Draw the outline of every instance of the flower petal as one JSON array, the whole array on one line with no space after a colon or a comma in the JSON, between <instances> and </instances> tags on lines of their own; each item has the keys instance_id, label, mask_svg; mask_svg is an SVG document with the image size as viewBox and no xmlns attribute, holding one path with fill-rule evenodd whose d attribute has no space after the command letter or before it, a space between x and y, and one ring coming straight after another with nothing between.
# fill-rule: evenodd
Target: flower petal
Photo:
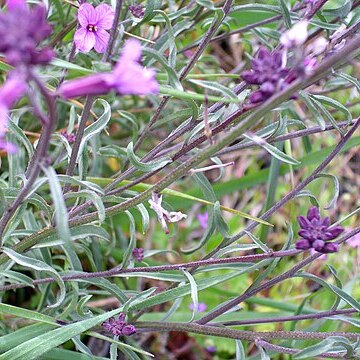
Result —
<instances>
[{"instance_id":1,"label":"flower petal","mask_svg":"<svg viewBox=\"0 0 360 360\"><path fill-rule=\"evenodd\" d=\"M110 35L109 34L107 31L100 29L95 33L95 43L94 47L95 49L98 53L102 53L106 50Z\"/></svg>"},{"instance_id":2,"label":"flower petal","mask_svg":"<svg viewBox=\"0 0 360 360\"><path fill-rule=\"evenodd\" d=\"M58 90L58 94L64 98L73 98L81 96L90 95L99 95L108 93L112 88L108 84L108 74L104 73L100 73L64 82Z\"/></svg>"},{"instance_id":3,"label":"flower petal","mask_svg":"<svg viewBox=\"0 0 360 360\"><path fill-rule=\"evenodd\" d=\"M81 26L86 28L89 24L93 24L92 25L96 24L97 18L97 16L95 10L93 6L87 3L83 3L79 8L78 13L78 20Z\"/></svg>"},{"instance_id":4,"label":"flower petal","mask_svg":"<svg viewBox=\"0 0 360 360\"><path fill-rule=\"evenodd\" d=\"M8 128L9 114L9 108L2 103L0 101L0 138L4 136L6 132L7 126ZM0 140L1 142L1 138Z\"/></svg>"},{"instance_id":5,"label":"flower petal","mask_svg":"<svg viewBox=\"0 0 360 360\"><path fill-rule=\"evenodd\" d=\"M17 152L17 148L14 144L4 141L1 138L0 140L0 149L1 149L10 154L15 154Z\"/></svg>"},{"instance_id":6,"label":"flower petal","mask_svg":"<svg viewBox=\"0 0 360 360\"><path fill-rule=\"evenodd\" d=\"M320 218L320 213L318 208L314 206L315 207L312 207L308 210L307 217L309 221L312 221L314 219L319 220Z\"/></svg>"},{"instance_id":7,"label":"flower petal","mask_svg":"<svg viewBox=\"0 0 360 360\"><path fill-rule=\"evenodd\" d=\"M124 61L125 62L137 62L140 60L141 56L142 49L141 44L138 40L132 39L128 39L130 40L127 40L124 46L120 60Z\"/></svg>"},{"instance_id":8,"label":"flower petal","mask_svg":"<svg viewBox=\"0 0 360 360\"><path fill-rule=\"evenodd\" d=\"M19 99L20 99L25 92L27 88L26 83L21 77L17 78L13 77L9 77L7 81L4 83L2 87L0 87L0 101L2 105L8 108L9 108Z\"/></svg>"},{"instance_id":9,"label":"flower petal","mask_svg":"<svg viewBox=\"0 0 360 360\"><path fill-rule=\"evenodd\" d=\"M112 26L114 19L114 11L112 7L106 4L100 4L95 8L96 16L96 23L95 23L98 27L98 29L109 30Z\"/></svg>"},{"instance_id":10,"label":"flower petal","mask_svg":"<svg viewBox=\"0 0 360 360\"><path fill-rule=\"evenodd\" d=\"M311 225L309 221L303 216L298 216L297 219L299 224L302 229L308 229Z\"/></svg>"},{"instance_id":11,"label":"flower petal","mask_svg":"<svg viewBox=\"0 0 360 360\"><path fill-rule=\"evenodd\" d=\"M75 32L74 39L75 45L78 50L82 52L88 52L94 47L95 43L95 34L92 32L88 31L84 28L80 28Z\"/></svg>"},{"instance_id":12,"label":"flower petal","mask_svg":"<svg viewBox=\"0 0 360 360\"><path fill-rule=\"evenodd\" d=\"M311 246L310 242L308 240L304 239L299 239L296 243L295 245L296 249L302 250L306 250L310 248Z\"/></svg>"}]
</instances>

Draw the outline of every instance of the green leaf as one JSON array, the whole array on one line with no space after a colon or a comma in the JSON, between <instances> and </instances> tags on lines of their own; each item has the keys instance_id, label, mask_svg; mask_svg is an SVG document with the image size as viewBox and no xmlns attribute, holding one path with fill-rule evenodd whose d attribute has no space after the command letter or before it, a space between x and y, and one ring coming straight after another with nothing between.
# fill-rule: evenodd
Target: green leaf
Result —
<instances>
[{"instance_id":1,"label":"green leaf","mask_svg":"<svg viewBox=\"0 0 360 360\"><path fill-rule=\"evenodd\" d=\"M30 277L26 275L15 271L9 270L2 270L4 271L0 271L0 277L1 281L8 281L7 279L11 279L11 280L15 280L16 283L22 283L34 288L33 281ZM6 279L3 279L1 278L3 277L8 278Z\"/></svg>"},{"instance_id":2,"label":"green leaf","mask_svg":"<svg viewBox=\"0 0 360 360\"><path fill-rule=\"evenodd\" d=\"M246 235L250 236L249 237L254 243L259 248L264 252L266 253L270 253L271 251L271 249L264 243L260 240L254 235L251 232L245 231Z\"/></svg>"},{"instance_id":3,"label":"green leaf","mask_svg":"<svg viewBox=\"0 0 360 360\"><path fill-rule=\"evenodd\" d=\"M199 94L191 92L187 92L168 87L169 86L160 86L160 93L163 95L168 96L172 96L179 99L184 99L199 100L203 102L207 100L207 101L212 102L218 102L220 101L226 103L238 103L241 101L237 98L235 99L233 98L229 99L215 96Z\"/></svg>"},{"instance_id":4,"label":"green leaf","mask_svg":"<svg viewBox=\"0 0 360 360\"><path fill-rule=\"evenodd\" d=\"M83 150L90 138L99 133L106 127L111 117L111 109L110 104L106 101L102 99L97 99L101 104L103 106L104 110L102 114L98 119L98 120L93 123L87 127L84 131L84 134L81 141L77 157L77 163L82 155L83 151Z\"/></svg>"},{"instance_id":5,"label":"green leaf","mask_svg":"<svg viewBox=\"0 0 360 360\"><path fill-rule=\"evenodd\" d=\"M301 277L310 279L318 283L329 290L333 293L338 296L344 301L355 309L359 311L360 311L360 303L350 295L343 290L334 285L328 283L322 279L314 275L307 273L303 272L295 274L295 277Z\"/></svg>"},{"instance_id":6,"label":"green leaf","mask_svg":"<svg viewBox=\"0 0 360 360\"><path fill-rule=\"evenodd\" d=\"M106 214L105 209L105 207L102 201L102 199L98 194L93 191L85 190L78 190L77 192L73 193L67 193L65 196L66 199L71 198L78 198L83 197L91 201L94 205L98 213L98 216L100 224L105 221Z\"/></svg>"},{"instance_id":7,"label":"green leaf","mask_svg":"<svg viewBox=\"0 0 360 360\"><path fill-rule=\"evenodd\" d=\"M190 284L182 284L176 288L165 291L141 302L132 307L130 307L129 311L133 311L140 310L159 304L177 299L177 298L185 296L191 294L191 288ZM267 260L263 260L258 263L236 271L229 274L225 274L207 278L208 279L201 279L197 281L197 286L198 292L207 288L213 287L228 280L235 278L245 273L261 268L270 262Z\"/></svg>"},{"instance_id":8,"label":"green leaf","mask_svg":"<svg viewBox=\"0 0 360 360\"><path fill-rule=\"evenodd\" d=\"M185 269L182 269L183 273L188 280L190 285L191 295L192 302L193 306L192 316L190 320L191 323L194 319L197 313L198 309L198 303L199 305L198 298L198 290L196 282L192 275L191 276L190 272Z\"/></svg>"},{"instance_id":9,"label":"green leaf","mask_svg":"<svg viewBox=\"0 0 360 360\"><path fill-rule=\"evenodd\" d=\"M142 230L143 234L145 234L149 228L150 219L149 214L146 208L143 204L139 204L136 206L140 213L142 218Z\"/></svg>"},{"instance_id":10,"label":"green leaf","mask_svg":"<svg viewBox=\"0 0 360 360\"><path fill-rule=\"evenodd\" d=\"M94 71L86 68L84 68L76 64L68 62L68 61L62 59L56 58L51 61L51 65L53 65L62 69L75 70L80 74L83 75L88 75L94 73Z\"/></svg>"},{"instance_id":11,"label":"green leaf","mask_svg":"<svg viewBox=\"0 0 360 360\"><path fill-rule=\"evenodd\" d=\"M58 326L56 324L52 325L48 324L37 323L29 326L26 326L8 334L0 337L0 353L3 353L30 339L40 335L44 334ZM0 310L1 313L1 307Z\"/></svg>"},{"instance_id":12,"label":"green leaf","mask_svg":"<svg viewBox=\"0 0 360 360\"><path fill-rule=\"evenodd\" d=\"M145 163L141 162L137 156L135 154L133 148L133 144L134 143L130 142L127 147L127 155L130 162L133 166L140 170L144 172L151 172L160 169L170 162L172 162L171 158L164 158L160 160L156 160L149 162Z\"/></svg>"},{"instance_id":13,"label":"green leaf","mask_svg":"<svg viewBox=\"0 0 360 360\"><path fill-rule=\"evenodd\" d=\"M92 236L101 239L108 241L109 240L109 236L105 229L99 226L91 224L85 224L83 225L77 226L70 229L71 241L88 237ZM60 245L64 244L66 242L60 238L54 233L49 235L44 238L33 247L36 248L41 248Z\"/></svg>"},{"instance_id":14,"label":"green leaf","mask_svg":"<svg viewBox=\"0 0 360 360\"><path fill-rule=\"evenodd\" d=\"M280 150L276 147L268 143L262 138L254 134L246 133L242 135L247 139L251 140L262 148L264 149L277 159L285 163L292 165L298 165L301 163L300 162L294 159Z\"/></svg>"},{"instance_id":15,"label":"green leaf","mask_svg":"<svg viewBox=\"0 0 360 360\"><path fill-rule=\"evenodd\" d=\"M236 360L246 360L246 356L244 348L241 340L235 340L236 346Z\"/></svg>"},{"instance_id":16,"label":"green leaf","mask_svg":"<svg viewBox=\"0 0 360 360\"><path fill-rule=\"evenodd\" d=\"M210 90L217 91L215 92L220 92L223 96L227 97L238 100L237 96L232 90L225 86L217 82L201 80L187 80L190 82Z\"/></svg>"},{"instance_id":17,"label":"green leaf","mask_svg":"<svg viewBox=\"0 0 360 360\"><path fill-rule=\"evenodd\" d=\"M67 325L61 327L26 341L1 355L0 356L0 360L21 360L26 359L28 360L37 359L48 351L64 343L74 337L98 325L121 312L122 308L121 308L96 316L92 318L80 321Z\"/></svg>"},{"instance_id":18,"label":"green leaf","mask_svg":"<svg viewBox=\"0 0 360 360\"><path fill-rule=\"evenodd\" d=\"M279 0L279 4L282 10L282 14L287 28L290 29L292 26L291 17L289 9L287 4L285 0Z\"/></svg>"},{"instance_id":19,"label":"green leaf","mask_svg":"<svg viewBox=\"0 0 360 360\"><path fill-rule=\"evenodd\" d=\"M88 332L88 335L117 345L120 349L129 349L137 353L139 353L147 356L154 357L154 355L141 349L139 349L135 347L115 339L112 339L106 336L99 334L95 332Z\"/></svg>"},{"instance_id":20,"label":"green leaf","mask_svg":"<svg viewBox=\"0 0 360 360\"><path fill-rule=\"evenodd\" d=\"M130 238L129 243L127 248L125 251L122 262L120 267L123 268L127 268L129 262L132 255L132 252L135 247L136 243L135 234L136 229L135 228L135 221L130 211L126 210L125 212L128 217L130 224L130 230L129 228Z\"/></svg>"},{"instance_id":21,"label":"green leaf","mask_svg":"<svg viewBox=\"0 0 360 360\"><path fill-rule=\"evenodd\" d=\"M49 316L39 313L39 312L26 309L13 306L8 304L4 304L0 303L0 313L4 314L8 314L15 317L26 319L47 324L59 326L60 325L56 324L55 319Z\"/></svg>"},{"instance_id":22,"label":"green leaf","mask_svg":"<svg viewBox=\"0 0 360 360\"><path fill-rule=\"evenodd\" d=\"M55 304L47 306L50 308L59 307L65 299L66 290L64 282L59 274L50 266L42 261L23 255L19 254L13 250L9 248L3 247L3 251L7 256L18 264L28 268L49 273L55 278L60 288L60 293L57 300Z\"/></svg>"},{"instance_id":23,"label":"green leaf","mask_svg":"<svg viewBox=\"0 0 360 360\"><path fill-rule=\"evenodd\" d=\"M73 248L73 244L71 242L71 234L69 229L68 220L68 215L66 206L62 190L56 173L54 169L50 167L43 167L43 170L48 179L50 188L51 196L54 204L55 210L56 231L60 239L64 242L63 247L73 269L81 271L82 267L80 261L75 252Z\"/></svg>"},{"instance_id":24,"label":"green leaf","mask_svg":"<svg viewBox=\"0 0 360 360\"><path fill-rule=\"evenodd\" d=\"M334 347L334 346L340 342L342 343L344 342L350 345L349 340L344 337L336 336L331 336L314 345L310 346L294 355L293 358L296 359L303 359L307 358L307 359L315 357L325 352L331 351ZM346 350L345 347L344 350Z\"/></svg>"},{"instance_id":25,"label":"green leaf","mask_svg":"<svg viewBox=\"0 0 360 360\"><path fill-rule=\"evenodd\" d=\"M316 175L316 178L320 178L324 177L329 179L332 181L334 188L334 194L329 204L330 205L325 206L324 209L333 209L335 206L340 193L340 184L338 179L335 175L322 173L320 173Z\"/></svg>"}]
</instances>

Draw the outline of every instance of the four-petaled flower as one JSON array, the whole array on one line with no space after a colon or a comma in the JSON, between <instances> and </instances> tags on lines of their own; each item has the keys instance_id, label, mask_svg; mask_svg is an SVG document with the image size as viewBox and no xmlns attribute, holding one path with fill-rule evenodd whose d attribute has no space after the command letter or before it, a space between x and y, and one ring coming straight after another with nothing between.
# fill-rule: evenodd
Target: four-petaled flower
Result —
<instances>
[{"instance_id":1,"label":"four-petaled flower","mask_svg":"<svg viewBox=\"0 0 360 360\"><path fill-rule=\"evenodd\" d=\"M152 197L153 198L149 200L150 208L152 209L156 212L159 221L162 227L166 234L168 234L169 230L167 226L167 222L171 222L172 223L177 222L187 217L187 215L180 212L170 212L163 208L161 204L162 200L162 196L155 192L153 192Z\"/></svg>"},{"instance_id":2,"label":"four-petaled flower","mask_svg":"<svg viewBox=\"0 0 360 360\"><path fill-rule=\"evenodd\" d=\"M88 95L102 95L114 90L119 94L124 95L130 94L135 95L141 95L154 94L158 93L159 85L155 78L155 70L151 69L147 69L140 65L139 61L141 57L141 45L139 40L131 39L126 42L119 60L113 72L107 73L100 73L88 76L63 83L59 89L59 94L65 98L73 98Z\"/></svg>"},{"instance_id":3,"label":"four-petaled flower","mask_svg":"<svg viewBox=\"0 0 360 360\"><path fill-rule=\"evenodd\" d=\"M114 12L111 6L104 4L100 4L95 8L86 2L79 7L78 14L78 19L80 26L80 28L76 30L74 37L75 47L82 52L89 52L93 47L97 52L101 53L105 52L110 36L106 30L110 29L113 23L114 17Z\"/></svg>"},{"instance_id":4,"label":"four-petaled flower","mask_svg":"<svg viewBox=\"0 0 360 360\"><path fill-rule=\"evenodd\" d=\"M297 249L306 250L312 248L321 253L328 253L337 252L338 248L338 244L334 242L328 242L334 239L344 231L344 228L338 225L330 226L330 219L327 217L321 218L319 210L317 207L311 207L308 212L306 217L302 216L298 216L298 222L301 228L297 234L302 237L297 241L295 245Z\"/></svg>"}]
</instances>

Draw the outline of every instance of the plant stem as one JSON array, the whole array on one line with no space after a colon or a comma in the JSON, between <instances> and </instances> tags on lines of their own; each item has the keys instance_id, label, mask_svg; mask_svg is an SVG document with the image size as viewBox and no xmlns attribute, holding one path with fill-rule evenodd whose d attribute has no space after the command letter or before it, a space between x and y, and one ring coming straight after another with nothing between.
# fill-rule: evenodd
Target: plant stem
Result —
<instances>
[{"instance_id":1,"label":"plant stem","mask_svg":"<svg viewBox=\"0 0 360 360\"><path fill-rule=\"evenodd\" d=\"M255 344L264 348L271 351L278 352L276 353L295 354L297 353L302 350L297 349L287 348L282 346L274 345L264 340L260 339L255 339ZM316 354L316 358L337 358L344 359L344 354L324 353L317 355ZM354 359L358 359L360 357L355 356ZM345 349L344 352L346 351Z\"/></svg>"},{"instance_id":2,"label":"plant stem","mask_svg":"<svg viewBox=\"0 0 360 360\"><path fill-rule=\"evenodd\" d=\"M269 99L246 118L239 124L234 127L231 132L225 135L216 143L200 151L190 159L181 164L149 189L118 205L113 206L106 209L107 216L112 216L130 208L150 198L153 192L160 192L179 178L185 174L193 167L199 164L210 157L215 153L231 143L262 118L266 114L284 101L289 99L294 93L307 86L315 80L320 78L334 66L343 63L352 56L355 51L360 47L360 36L357 36L338 52L330 56L319 65L312 75L301 80L296 81L290 86ZM56 229L50 228L31 235L17 244L14 248L19 250L24 251L34 245L48 234L53 233ZM68 225L72 227L90 222L96 220L98 216L96 211L71 220ZM359 124L359 119L348 133L346 139L353 133ZM0 254L0 265L7 257ZM341 148L345 143L343 140L339 143ZM267 212L266 214L271 215L272 213ZM339 145L335 148L338 150ZM257 225L250 225L255 227Z\"/></svg>"},{"instance_id":3,"label":"plant stem","mask_svg":"<svg viewBox=\"0 0 360 360\"><path fill-rule=\"evenodd\" d=\"M222 8L223 12L222 18L217 21L214 21L208 30L206 34L194 53L189 61L185 67L181 72L179 76L179 81L182 82L193 67L204 51L206 47L219 28L229 11L232 4L233 0L226 0ZM144 130L139 137L134 147L135 152L141 145L143 141L148 134L150 130L153 125L159 118L162 111L170 99L170 97L164 97L154 115L146 126Z\"/></svg>"},{"instance_id":4,"label":"plant stem","mask_svg":"<svg viewBox=\"0 0 360 360\"><path fill-rule=\"evenodd\" d=\"M45 160L52 133L57 123L57 116L55 98L47 89L40 79L36 75L29 71L30 79L33 80L39 89L48 106L48 115L47 120L44 125L43 131L41 137L41 141L39 141L38 148L33 156L34 158L33 165L29 171L27 181L24 183L22 188L13 202L5 211L0 220L0 248L2 245L2 235L9 221L15 213L19 206L24 200L28 194L37 178L38 175L41 169L41 162Z\"/></svg>"},{"instance_id":5,"label":"plant stem","mask_svg":"<svg viewBox=\"0 0 360 360\"><path fill-rule=\"evenodd\" d=\"M94 102L95 96L87 96L79 125L76 134L75 140L72 149L68 167L67 166L66 175L70 176L74 175L75 168L79 150L86 126L87 121L90 115L92 106ZM105 52L102 59L103 62L107 62L110 58L113 47L120 18L122 6L122 0L117 0L114 18L112 26L110 30L110 36L108 44ZM68 182L64 187L63 193L69 192L70 185Z\"/></svg>"},{"instance_id":6,"label":"plant stem","mask_svg":"<svg viewBox=\"0 0 360 360\"><path fill-rule=\"evenodd\" d=\"M122 7L123 0L117 0L116 3L115 13L113 22L112 27L110 31L110 36L105 53L104 53L102 61L106 62L110 59L114 44L120 19Z\"/></svg>"},{"instance_id":7,"label":"plant stem","mask_svg":"<svg viewBox=\"0 0 360 360\"><path fill-rule=\"evenodd\" d=\"M256 294L261 291L269 288L278 283L288 279L295 275L300 269L309 264L314 260L318 258L323 254L317 253L310 256L300 262L291 269L276 277L264 283L253 289L246 291L241 295L228 302L222 306L219 307L215 310L209 313L197 321L197 323L202 325L205 324L219 316L236 306L240 303ZM340 244L344 242L360 232L360 226L342 237L336 242Z\"/></svg>"},{"instance_id":8,"label":"plant stem","mask_svg":"<svg viewBox=\"0 0 360 360\"><path fill-rule=\"evenodd\" d=\"M157 332L162 331L168 332L171 331L187 332L226 338L253 341L259 339L271 340L278 339L310 340L322 340L332 336L341 336L351 340L356 340L360 337L358 333L344 332L325 332L291 331L256 332L252 331L235 330L205 325L200 325L196 323L159 322L153 321L155 322L137 322L136 324L137 328L148 329L156 329Z\"/></svg>"},{"instance_id":9,"label":"plant stem","mask_svg":"<svg viewBox=\"0 0 360 360\"><path fill-rule=\"evenodd\" d=\"M88 273L82 273L62 276L62 280L67 281L94 278L102 278L119 275L119 274L146 273L180 270L197 266L204 266L220 264L226 264L249 263L270 258L293 256L302 252L299 250L288 250L284 251L281 251L269 253L249 255L239 256L230 258L214 259L202 260L179 264L155 266L140 267L124 269L116 267L107 271ZM26 284L11 284L11 285L0 286L0 291L5 291L30 286ZM52 278L44 278L42 279L34 280L31 285L36 285L54 282L56 280Z\"/></svg>"},{"instance_id":10,"label":"plant stem","mask_svg":"<svg viewBox=\"0 0 360 360\"><path fill-rule=\"evenodd\" d=\"M259 324L280 322L297 321L312 319L320 319L326 317L330 317L338 315L346 314L350 314L358 312L356 309L346 309L344 310L333 310L320 312L312 314L306 314L287 316L283 317L263 318L246 320L234 321L227 321L216 323L212 323L209 325L215 326L219 325L228 326L237 326Z\"/></svg>"}]
</instances>

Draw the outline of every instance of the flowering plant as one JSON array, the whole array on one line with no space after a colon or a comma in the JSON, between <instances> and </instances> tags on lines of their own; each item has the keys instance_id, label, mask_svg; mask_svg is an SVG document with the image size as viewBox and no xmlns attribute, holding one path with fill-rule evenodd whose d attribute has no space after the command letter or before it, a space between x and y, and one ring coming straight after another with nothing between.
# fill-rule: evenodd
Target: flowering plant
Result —
<instances>
[{"instance_id":1,"label":"flowering plant","mask_svg":"<svg viewBox=\"0 0 360 360\"><path fill-rule=\"evenodd\" d=\"M7 0L0 5L0 321L0 359L151 359L262 359L359 358L358 326L360 253L359 249L358 156L359 136L358 99L360 89L357 66L360 42L359 2L295 1L154 1L43 1Z\"/></svg>"}]
</instances>

